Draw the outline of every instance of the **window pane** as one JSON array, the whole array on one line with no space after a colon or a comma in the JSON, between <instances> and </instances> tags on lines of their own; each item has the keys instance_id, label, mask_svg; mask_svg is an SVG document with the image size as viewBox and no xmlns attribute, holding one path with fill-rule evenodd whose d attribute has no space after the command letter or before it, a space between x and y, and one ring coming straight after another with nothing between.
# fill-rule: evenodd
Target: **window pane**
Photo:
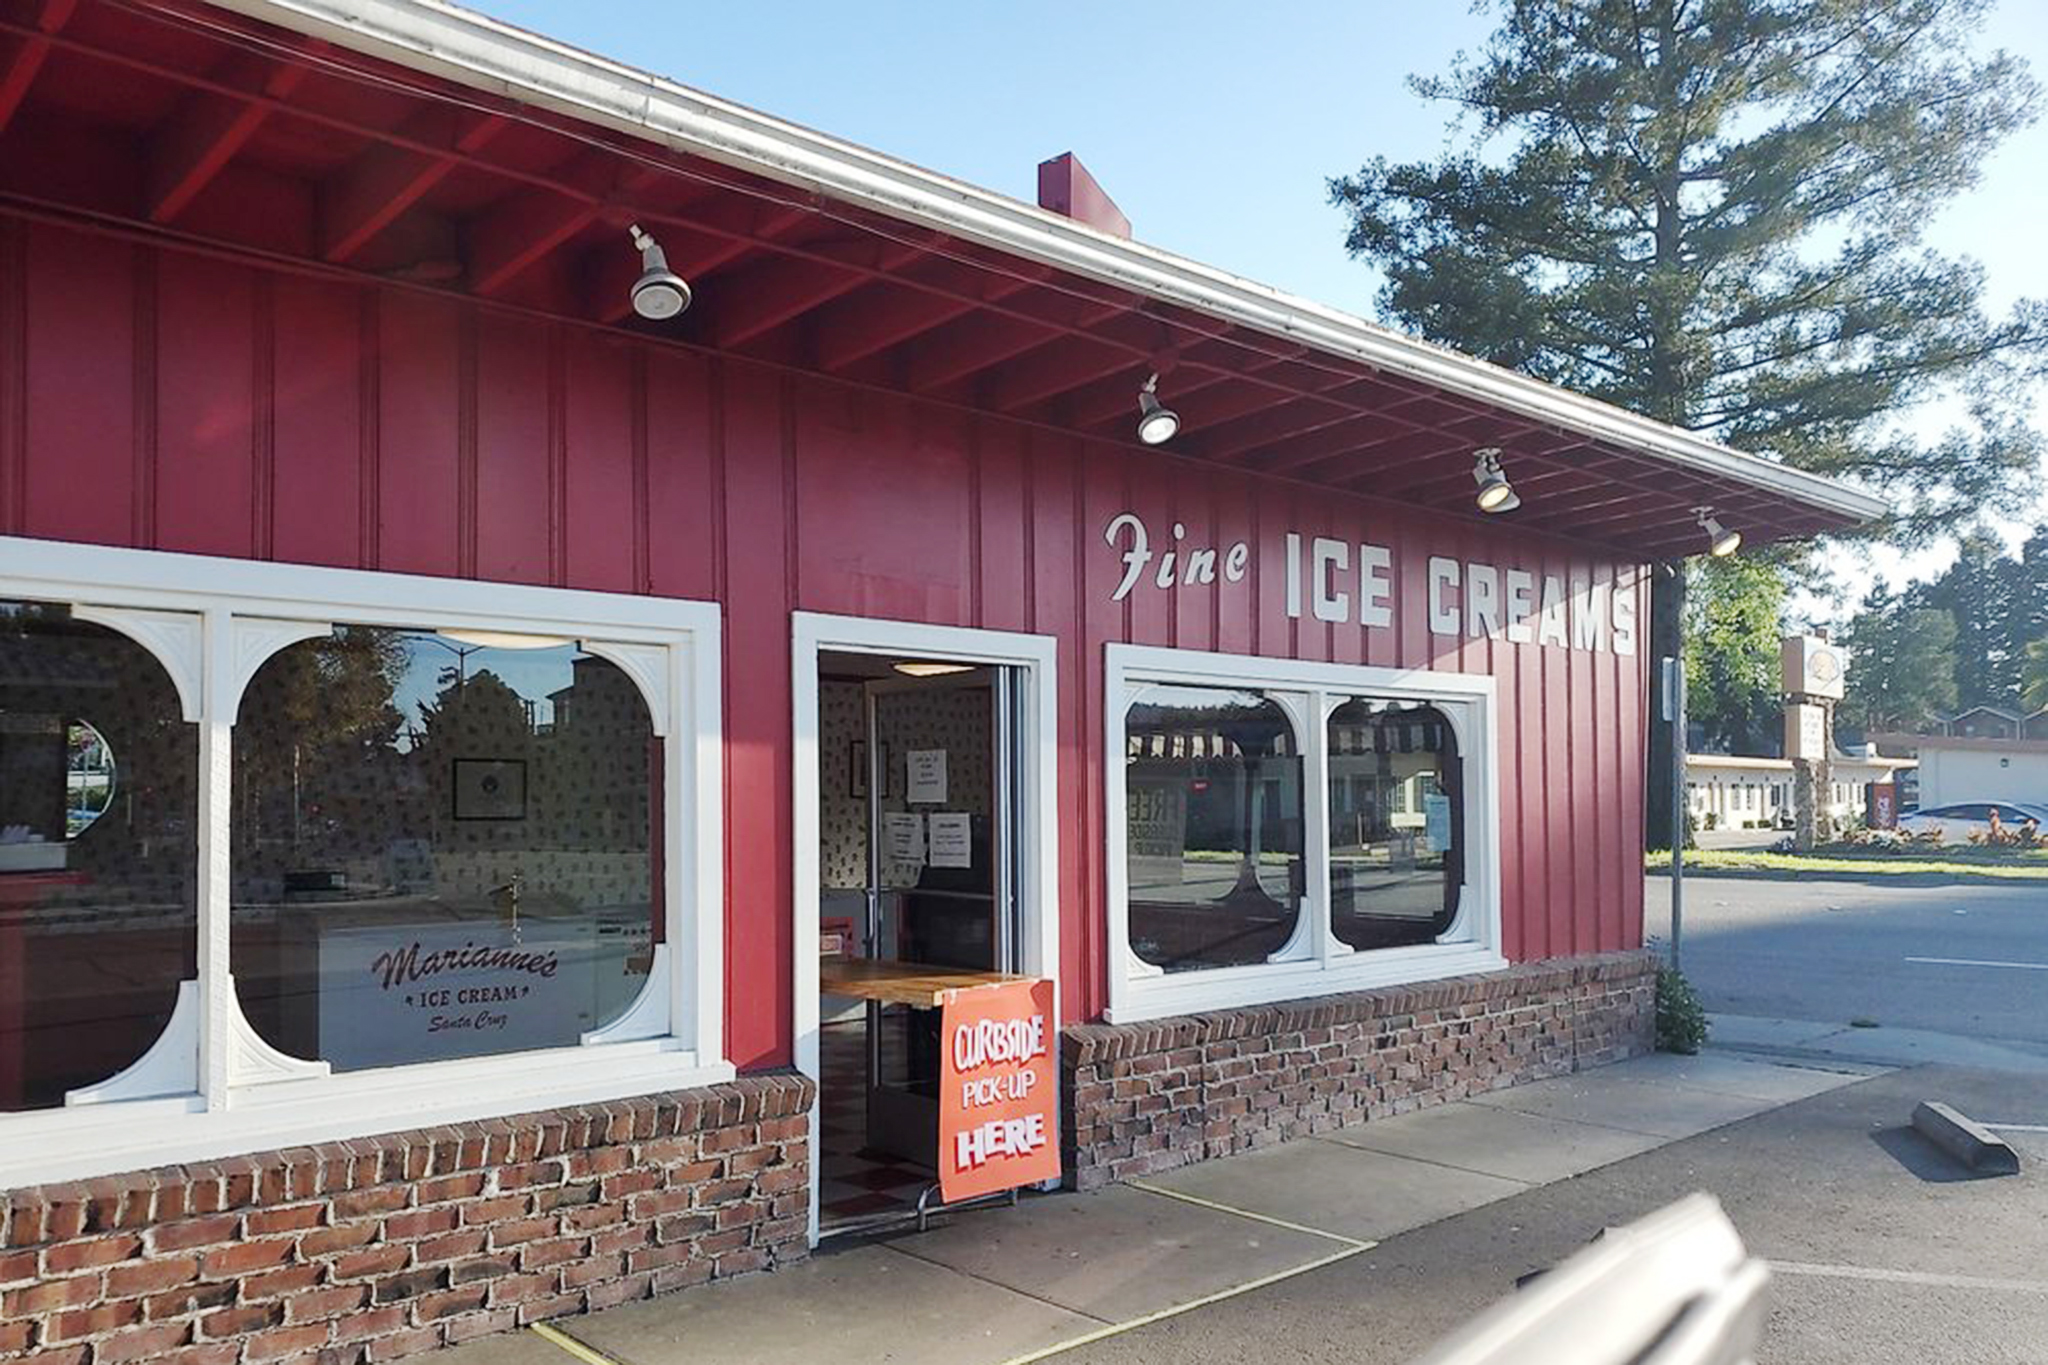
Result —
<instances>
[{"instance_id":1,"label":"window pane","mask_svg":"<svg viewBox=\"0 0 2048 1365\"><path fill-rule=\"evenodd\" d=\"M442 635L346 626L278 653L256 673L236 723L233 834L233 970L249 1022L279 1050L349 1069L566 1045L619 1016L645 983L658 911L657 839L660 753L642 696L615 665L567 644L537 649L482 647Z\"/></svg>"},{"instance_id":2,"label":"window pane","mask_svg":"<svg viewBox=\"0 0 2048 1365\"><path fill-rule=\"evenodd\" d=\"M1303 893L1302 763L1290 722L1279 704L1255 691L1202 687L1152 686L1132 705L1127 718L1127 871L1131 947L1142 960L1173 972L1265 962L1292 938Z\"/></svg>"},{"instance_id":3,"label":"window pane","mask_svg":"<svg viewBox=\"0 0 2048 1365\"><path fill-rule=\"evenodd\" d=\"M1461 773L1452 728L1442 712L1418 702L1356 698L1339 705L1328 720L1329 758L1330 882L1333 932L1340 941L1358 950L1431 943L1451 925L1463 879Z\"/></svg>"},{"instance_id":4,"label":"window pane","mask_svg":"<svg viewBox=\"0 0 2048 1365\"><path fill-rule=\"evenodd\" d=\"M100 1082L136 1061L160 1035L175 1005L178 983L194 975L197 726L185 721L173 683L148 650L113 631L73 619L65 607L0 601L0 1111L60 1106L67 1090Z\"/></svg>"}]
</instances>

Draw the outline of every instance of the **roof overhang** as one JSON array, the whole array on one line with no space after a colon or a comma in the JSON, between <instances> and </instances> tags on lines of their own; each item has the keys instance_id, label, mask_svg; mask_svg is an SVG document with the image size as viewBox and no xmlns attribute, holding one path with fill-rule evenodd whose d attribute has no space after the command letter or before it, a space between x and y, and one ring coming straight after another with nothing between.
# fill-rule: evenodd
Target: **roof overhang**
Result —
<instances>
[{"instance_id":1,"label":"roof overhang","mask_svg":"<svg viewBox=\"0 0 2048 1365\"><path fill-rule=\"evenodd\" d=\"M218 0L137 8L117 0L41 0L38 17L0 25L15 51L0 79L0 129L39 80L72 85L43 117L86 115L125 128L147 147L137 202L117 204L114 190L21 184L0 137L0 201L202 239L234 238L232 215L208 211L237 157L262 174L309 182L316 223L242 246L613 326L638 326L616 306L634 267L620 227L634 217L683 241L669 256L705 301L665 338L1130 444L1137 385L1151 369L1167 369L1163 392L1188 422L1173 454L1472 516L1472 450L1502 446L1524 506L1505 520L1651 559L1699 551L1693 508L1708 507L1754 542L1838 531L1883 514L1882 500L1292 296L433 0ZM95 63L187 91L176 100L78 93ZM386 217L375 203L335 224L333 205L383 184L411 197ZM446 279L405 257L448 239ZM201 145L167 168L164 151L196 136Z\"/></svg>"}]
</instances>

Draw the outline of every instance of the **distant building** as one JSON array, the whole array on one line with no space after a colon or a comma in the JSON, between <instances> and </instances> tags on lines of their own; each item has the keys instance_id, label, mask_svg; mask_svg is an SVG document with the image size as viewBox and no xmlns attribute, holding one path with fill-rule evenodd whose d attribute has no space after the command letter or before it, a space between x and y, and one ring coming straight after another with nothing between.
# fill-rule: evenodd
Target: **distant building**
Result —
<instances>
[{"instance_id":1,"label":"distant building","mask_svg":"<svg viewBox=\"0 0 2048 1365\"><path fill-rule=\"evenodd\" d=\"M1711 754L1687 754L1687 808L1697 828L1790 828L1793 817L1793 764L1789 759ZM1831 779L1824 806L1833 820L1858 819L1865 814L1869 785L1911 777L1915 759L1886 757L1870 752L1854 755L1837 753L1830 761Z\"/></svg>"},{"instance_id":2,"label":"distant building","mask_svg":"<svg viewBox=\"0 0 2048 1365\"><path fill-rule=\"evenodd\" d=\"M2048 802L2048 717L2036 712L2017 725L2026 738L1961 735L1877 734L1869 737L1888 755L1919 759L1918 804L1923 808L1969 801Z\"/></svg>"}]
</instances>

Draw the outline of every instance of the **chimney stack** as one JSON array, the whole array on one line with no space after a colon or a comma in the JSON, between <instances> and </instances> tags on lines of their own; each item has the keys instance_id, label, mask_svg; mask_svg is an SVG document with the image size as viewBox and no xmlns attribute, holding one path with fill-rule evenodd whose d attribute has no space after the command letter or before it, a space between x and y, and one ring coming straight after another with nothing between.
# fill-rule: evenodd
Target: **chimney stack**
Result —
<instances>
[{"instance_id":1,"label":"chimney stack","mask_svg":"<svg viewBox=\"0 0 2048 1365\"><path fill-rule=\"evenodd\" d=\"M1042 163L1038 166L1038 203L1040 207L1128 240L1132 235L1129 221L1087 170L1069 151Z\"/></svg>"}]
</instances>

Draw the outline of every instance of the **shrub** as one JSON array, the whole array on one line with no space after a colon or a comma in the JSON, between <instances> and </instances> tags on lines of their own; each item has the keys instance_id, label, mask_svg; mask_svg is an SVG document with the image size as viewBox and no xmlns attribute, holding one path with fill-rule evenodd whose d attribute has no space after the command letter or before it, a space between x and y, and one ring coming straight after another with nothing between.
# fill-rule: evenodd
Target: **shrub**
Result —
<instances>
[{"instance_id":1,"label":"shrub","mask_svg":"<svg viewBox=\"0 0 2048 1365\"><path fill-rule=\"evenodd\" d=\"M1709 1033L1706 1012L1699 996L1680 972L1668 966L1659 966L1656 985L1656 1046L1658 1050L1688 1055L1697 1054Z\"/></svg>"}]
</instances>

